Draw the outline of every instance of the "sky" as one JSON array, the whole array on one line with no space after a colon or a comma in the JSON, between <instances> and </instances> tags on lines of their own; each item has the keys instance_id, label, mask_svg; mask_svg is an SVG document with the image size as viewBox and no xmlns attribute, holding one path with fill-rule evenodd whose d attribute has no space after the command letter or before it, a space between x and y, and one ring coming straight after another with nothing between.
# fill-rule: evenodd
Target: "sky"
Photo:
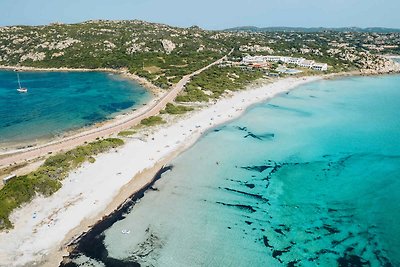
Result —
<instances>
[{"instance_id":1,"label":"sky","mask_svg":"<svg viewBox=\"0 0 400 267\"><path fill-rule=\"evenodd\" d=\"M261 27L280 26L309 27L345 27L349 26L366 27L381 27L400 28L400 0L199 0L195 1L189 0L0 0L0 25L41 25L53 22L74 23L94 19L138 19L153 22L163 23L175 26L186 27L196 25L206 29L222 29L239 26L257 26Z\"/></svg>"}]
</instances>

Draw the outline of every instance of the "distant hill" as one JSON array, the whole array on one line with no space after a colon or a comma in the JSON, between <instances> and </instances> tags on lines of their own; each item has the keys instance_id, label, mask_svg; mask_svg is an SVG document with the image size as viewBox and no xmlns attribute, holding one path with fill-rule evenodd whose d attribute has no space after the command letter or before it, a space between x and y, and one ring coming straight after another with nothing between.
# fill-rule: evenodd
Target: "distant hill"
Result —
<instances>
[{"instance_id":1,"label":"distant hill","mask_svg":"<svg viewBox=\"0 0 400 267\"><path fill-rule=\"evenodd\" d=\"M362 28L356 27L346 27L336 28L314 27L309 28L303 27L263 27L263 28L252 26L243 26L241 27L230 28L223 31L236 32L240 31L251 32L325 32L329 31L334 32L356 32L375 33L373 32L380 33L399 33L400 29L391 28L377 27Z\"/></svg>"}]
</instances>

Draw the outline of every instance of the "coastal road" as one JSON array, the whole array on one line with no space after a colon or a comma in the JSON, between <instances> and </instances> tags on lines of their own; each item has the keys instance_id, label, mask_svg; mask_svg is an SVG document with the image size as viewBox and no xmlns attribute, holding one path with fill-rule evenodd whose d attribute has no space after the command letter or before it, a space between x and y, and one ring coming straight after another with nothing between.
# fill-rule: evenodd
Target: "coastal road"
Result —
<instances>
[{"instance_id":1,"label":"coastal road","mask_svg":"<svg viewBox=\"0 0 400 267\"><path fill-rule=\"evenodd\" d=\"M227 56L227 55L223 57L205 67L185 76L158 100L147 107L144 111L128 115L120 120L118 119L113 122L107 123L102 126L67 137L60 140L53 141L43 145L11 152L0 154L0 168L3 168L12 164L16 164L20 163L53 153L56 153L65 150L69 150L85 143L86 142L91 142L99 138L109 136L137 125L144 119L159 114L159 112L165 108L166 104L173 101L181 92L192 77L217 64L221 63ZM232 48L228 55L232 53L233 49Z\"/></svg>"}]
</instances>

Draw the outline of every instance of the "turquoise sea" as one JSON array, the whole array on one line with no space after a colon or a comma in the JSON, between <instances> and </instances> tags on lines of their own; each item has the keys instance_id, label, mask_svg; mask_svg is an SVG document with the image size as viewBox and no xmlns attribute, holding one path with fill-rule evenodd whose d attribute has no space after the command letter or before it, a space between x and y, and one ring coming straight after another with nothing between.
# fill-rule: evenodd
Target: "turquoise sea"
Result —
<instances>
[{"instance_id":1,"label":"turquoise sea","mask_svg":"<svg viewBox=\"0 0 400 267\"><path fill-rule=\"evenodd\" d=\"M164 173L158 181L116 221L106 226L104 231L96 233L70 256L76 264L99 266L165 266L400 266L400 75L374 77L356 77L311 83L249 109L241 118L209 131L192 147L172 162L172 170Z\"/></svg>"},{"instance_id":2,"label":"turquoise sea","mask_svg":"<svg viewBox=\"0 0 400 267\"><path fill-rule=\"evenodd\" d=\"M17 73L12 71L0 71L0 144L33 141L39 139L53 137L68 131L87 126L111 118L120 112L137 107L150 99L151 95L145 89L135 82L125 79L120 76L101 72L19 72L22 87L28 87L28 93L20 93L15 90L18 88Z\"/></svg>"}]
</instances>

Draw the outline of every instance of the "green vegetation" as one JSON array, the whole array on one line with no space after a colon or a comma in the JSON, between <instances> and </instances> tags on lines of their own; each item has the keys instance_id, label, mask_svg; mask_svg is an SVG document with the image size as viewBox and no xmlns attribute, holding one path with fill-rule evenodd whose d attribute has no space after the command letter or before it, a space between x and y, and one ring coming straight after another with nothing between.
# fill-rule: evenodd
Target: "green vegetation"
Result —
<instances>
[{"instance_id":1,"label":"green vegetation","mask_svg":"<svg viewBox=\"0 0 400 267\"><path fill-rule=\"evenodd\" d=\"M160 87L165 89L177 82L185 75L189 74L203 67L223 56L219 53L209 52L198 53L189 51L183 51L179 53L164 54L160 52L154 53L136 53L135 57L130 60L130 71L139 76L143 77ZM155 68L159 71L154 72Z\"/></svg>"},{"instance_id":2,"label":"green vegetation","mask_svg":"<svg viewBox=\"0 0 400 267\"><path fill-rule=\"evenodd\" d=\"M169 114L174 115L183 114L187 112L194 110L192 109L194 108L180 105L175 105L171 103L167 103L165 110L164 110L159 113L164 114Z\"/></svg>"},{"instance_id":3,"label":"green vegetation","mask_svg":"<svg viewBox=\"0 0 400 267\"><path fill-rule=\"evenodd\" d=\"M128 131L122 131L118 133L118 136L125 137L127 137L135 134L136 132L137 131L132 131L126 130Z\"/></svg>"},{"instance_id":4,"label":"green vegetation","mask_svg":"<svg viewBox=\"0 0 400 267\"><path fill-rule=\"evenodd\" d=\"M120 139L111 138L93 142L86 145L80 146L67 152L58 154L50 157L35 171L23 176L20 176L8 182L0 191L0 229L12 228L9 216L13 210L30 201L37 195L49 196L56 192L62 185L60 181L64 179L72 169L76 168L86 161L93 163L95 159L91 156L110 150L109 149L121 146L124 142Z\"/></svg>"},{"instance_id":5,"label":"green vegetation","mask_svg":"<svg viewBox=\"0 0 400 267\"><path fill-rule=\"evenodd\" d=\"M177 96L176 101L179 102L204 102L208 101L210 97L201 90L202 89L196 88L191 87L193 86L187 85L182 95Z\"/></svg>"},{"instance_id":6,"label":"green vegetation","mask_svg":"<svg viewBox=\"0 0 400 267\"><path fill-rule=\"evenodd\" d=\"M183 94L177 97L175 101L182 102L198 102L207 101L211 98L218 98L227 90L235 91L241 89L242 89L253 81L263 77L263 73L260 71L253 71L245 70L235 67L220 67L214 66L209 69L196 76L187 84Z\"/></svg>"},{"instance_id":7,"label":"green vegetation","mask_svg":"<svg viewBox=\"0 0 400 267\"><path fill-rule=\"evenodd\" d=\"M141 123L142 126L153 126L166 123L160 116L151 116L147 118L142 120Z\"/></svg>"}]
</instances>

